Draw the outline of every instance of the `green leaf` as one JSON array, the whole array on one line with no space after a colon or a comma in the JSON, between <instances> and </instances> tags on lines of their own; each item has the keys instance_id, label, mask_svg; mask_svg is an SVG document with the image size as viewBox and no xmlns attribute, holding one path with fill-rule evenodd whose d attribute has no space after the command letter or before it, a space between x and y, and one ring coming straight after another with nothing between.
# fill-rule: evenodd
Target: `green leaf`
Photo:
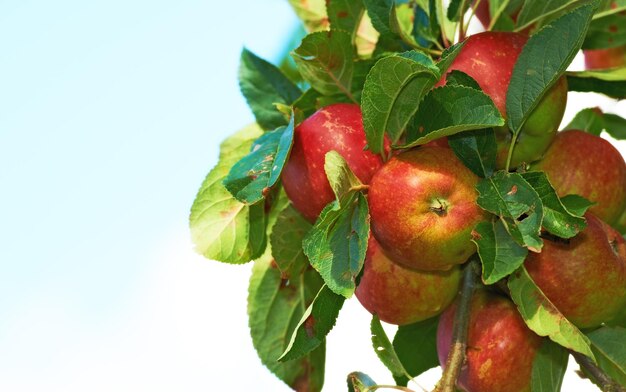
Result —
<instances>
[{"instance_id":1,"label":"green leaf","mask_svg":"<svg viewBox=\"0 0 626 392\"><path fill-rule=\"evenodd\" d=\"M232 196L224 186L223 181L233 164L247 153L255 138L262 134L262 130L256 125L252 125L242 130L225 140L220 147L220 158L218 163L206 177L192 205L189 221L192 240L196 247L196 251L209 259L236 264L245 263L260 256L266 247L266 223L264 205L260 203L249 206L240 202Z\"/></svg>"},{"instance_id":2,"label":"green leaf","mask_svg":"<svg viewBox=\"0 0 626 392\"><path fill-rule=\"evenodd\" d=\"M589 208L596 203L591 202L583 197L578 195L567 195L560 198L561 203L566 209L570 213L575 216L582 217Z\"/></svg>"},{"instance_id":3,"label":"green leaf","mask_svg":"<svg viewBox=\"0 0 626 392\"><path fill-rule=\"evenodd\" d=\"M386 132L394 143L400 138L406 126L415 113L422 98L434 85L440 76L434 64L424 65L425 59L418 56L426 57L416 52L411 53L416 56L406 55L402 56L398 55L386 57L378 61L371 70L366 79L361 100L364 128L369 148L373 153L381 153L383 149L383 141Z\"/></svg>"},{"instance_id":4,"label":"green leaf","mask_svg":"<svg viewBox=\"0 0 626 392\"><path fill-rule=\"evenodd\" d=\"M279 359L282 362L289 361L300 358L314 350L324 342L326 336L334 326L340 310L342 308L345 298L332 292L326 285L322 286L312 303L305 311L291 337L289 344Z\"/></svg>"},{"instance_id":5,"label":"green leaf","mask_svg":"<svg viewBox=\"0 0 626 392\"><path fill-rule=\"evenodd\" d=\"M302 245L303 238L312 226L293 206L289 205L278 214L276 222L270 236L270 242L274 259L284 277L299 276L309 265L308 260L303 252Z\"/></svg>"},{"instance_id":6,"label":"green leaf","mask_svg":"<svg viewBox=\"0 0 626 392\"><path fill-rule=\"evenodd\" d=\"M347 376L348 390L350 392L366 392L371 390L370 387L375 387L377 384L371 377L364 373L360 372L352 372Z\"/></svg>"},{"instance_id":7,"label":"green leaf","mask_svg":"<svg viewBox=\"0 0 626 392\"><path fill-rule=\"evenodd\" d=\"M437 63L437 67L440 71L440 75L445 75L448 69L452 64L454 60L458 55L464 46L466 41L462 41L447 48L443 51L441 58Z\"/></svg>"},{"instance_id":8,"label":"green leaf","mask_svg":"<svg viewBox=\"0 0 626 392\"><path fill-rule=\"evenodd\" d=\"M332 0L326 2L327 12L331 27L334 30L342 30L351 33L351 39L354 41L359 24L363 16L365 8L362 0Z\"/></svg>"},{"instance_id":9,"label":"green leaf","mask_svg":"<svg viewBox=\"0 0 626 392\"><path fill-rule=\"evenodd\" d=\"M580 1L578 0L545 0L541 1L525 1L523 6L518 15L516 23L518 27L517 27L516 31L520 31L537 24L541 24L541 21L547 18L553 18L554 14L558 15L568 9L569 6Z\"/></svg>"},{"instance_id":10,"label":"green leaf","mask_svg":"<svg viewBox=\"0 0 626 392\"><path fill-rule=\"evenodd\" d=\"M267 253L262 259L256 261L253 267L250 281L248 297L248 311L250 331L253 344L263 364L280 379L294 389L313 391L321 391L324 380L325 354L325 347L322 343L317 349L297 360L286 362L278 362L277 360L288 345L292 332L296 327L300 319L323 283L316 271L308 269L303 274L288 281L282 279L281 273Z\"/></svg>"},{"instance_id":11,"label":"green leaf","mask_svg":"<svg viewBox=\"0 0 626 392\"><path fill-rule=\"evenodd\" d=\"M344 94L351 98L351 86L353 71L353 65L354 49L351 42L351 35L342 31L320 31L306 36L302 41L301 45L291 53L303 78L316 90L325 95Z\"/></svg>"},{"instance_id":12,"label":"green leaf","mask_svg":"<svg viewBox=\"0 0 626 392\"><path fill-rule=\"evenodd\" d=\"M600 368L610 376L614 380L624 387L626 387L626 329L619 327L603 327L588 334L592 344L592 348Z\"/></svg>"},{"instance_id":13,"label":"green leaf","mask_svg":"<svg viewBox=\"0 0 626 392\"><path fill-rule=\"evenodd\" d=\"M476 90L481 90L479 85L472 77L461 71L457 70L453 70L446 75L446 86L463 86L472 88Z\"/></svg>"},{"instance_id":14,"label":"green leaf","mask_svg":"<svg viewBox=\"0 0 626 392\"><path fill-rule=\"evenodd\" d=\"M519 173L507 173L503 171L499 171L492 177L480 181L476 187L479 193L477 204L485 210L499 216L507 230L518 244L526 247L535 252L539 252L543 246L543 242L539 236L544 213L541 198L528 182Z\"/></svg>"},{"instance_id":15,"label":"green leaf","mask_svg":"<svg viewBox=\"0 0 626 392\"><path fill-rule=\"evenodd\" d=\"M523 265L517 272L510 276L508 283L511 297L517 306L519 311L529 328L537 334L541 336L547 336L553 341L562 346L593 358L595 358L591 350L589 339L575 326L561 314L554 304L549 300L532 279Z\"/></svg>"},{"instance_id":16,"label":"green leaf","mask_svg":"<svg viewBox=\"0 0 626 392\"><path fill-rule=\"evenodd\" d=\"M560 391L567 366L569 354L564 348L548 339L544 339L540 348L537 352L534 358L531 376L531 390L534 392L549 392Z\"/></svg>"},{"instance_id":17,"label":"green leaf","mask_svg":"<svg viewBox=\"0 0 626 392\"><path fill-rule=\"evenodd\" d=\"M495 171L497 151L497 145L493 128L487 128L478 130L463 132L448 137L448 143L456 155L463 163L467 167L478 176L483 178L490 177Z\"/></svg>"},{"instance_id":18,"label":"green leaf","mask_svg":"<svg viewBox=\"0 0 626 392\"><path fill-rule=\"evenodd\" d=\"M451 0L448 7L447 12L447 18L451 21L458 22L461 18L466 12L471 5L472 2L467 0Z\"/></svg>"},{"instance_id":19,"label":"green leaf","mask_svg":"<svg viewBox=\"0 0 626 392\"><path fill-rule=\"evenodd\" d=\"M379 318L375 314L372 319L370 327L373 347L379 359L391 372L395 379L402 378L410 378L401 361L397 355L391 342L385 332Z\"/></svg>"},{"instance_id":20,"label":"green leaf","mask_svg":"<svg viewBox=\"0 0 626 392\"><path fill-rule=\"evenodd\" d=\"M291 105L302 93L300 89L295 85L276 67L270 63L262 59L246 49L242 50L239 72L239 82L241 91L247 101L255 116L257 122L263 129L274 129L287 123L282 114L276 109L275 104Z\"/></svg>"},{"instance_id":21,"label":"green leaf","mask_svg":"<svg viewBox=\"0 0 626 392\"><path fill-rule=\"evenodd\" d=\"M501 219L494 222L482 222L477 225L472 233L472 241L476 244L482 265L482 279L485 284L493 284L517 270L523 263L528 253L528 249L521 246L516 243L506 230Z\"/></svg>"},{"instance_id":22,"label":"green leaf","mask_svg":"<svg viewBox=\"0 0 626 392\"><path fill-rule=\"evenodd\" d=\"M530 184L540 197L542 201L544 213L543 226L546 230L555 235L562 238L572 238L586 227L585 219L570 212L565 208L544 172L540 171L533 171L520 174Z\"/></svg>"},{"instance_id":23,"label":"green leaf","mask_svg":"<svg viewBox=\"0 0 626 392\"><path fill-rule=\"evenodd\" d=\"M595 92L603 94L612 98L621 99L626 98L626 67L604 70L584 71L567 73L568 91L589 92Z\"/></svg>"},{"instance_id":24,"label":"green leaf","mask_svg":"<svg viewBox=\"0 0 626 392\"><path fill-rule=\"evenodd\" d=\"M373 26L381 35L393 35L390 24L392 11L394 8L394 0L363 0L364 4Z\"/></svg>"},{"instance_id":25,"label":"green leaf","mask_svg":"<svg viewBox=\"0 0 626 392\"><path fill-rule=\"evenodd\" d=\"M601 49L618 47L626 44L626 15L622 12L617 13L613 13L599 19L593 20L590 26L583 45L583 49Z\"/></svg>"},{"instance_id":26,"label":"green leaf","mask_svg":"<svg viewBox=\"0 0 626 392\"><path fill-rule=\"evenodd\" d=\"M291 5L299 19L303 22L308 31L315 31L326 30L328 27L328 19L326 11L326 0L309 0L305 1L299 0L288 0L289 4Z\"/></svg>"},{"instance_id":27,"label":"green leaf","mask_svg":"<svg viewBox=\"0 0 626 392\"><path fill-rule=\"evenodd\" d=\"M595 108L586 108L577 113L573 119L564 129L580 130L597 136L600 135L604 128L604 120L602 111L597 107Z\"/></svg>"},{"instance_id":28,"label":"green leaf","mask_svg":"<svg viewBox=\"0 0 626 392\"><path fill-rule=\"evenodd\" d=\"M224 180L224 185L233 196L243 203L250 205L264 199L268 192L278 181L283 168L286 163L293 143L294 127L294 120L293 115L289 125L261 135L253 144L248 154L232 166L228 175Z\"/></svg>"},{"instance_id":29,"label":"green leaf","mask_svg":"<svg viewBox=\"0 0 626 392\"><path fill-rule=\"evenodd\" d=\"M411 125L407 131L407 143L400 148L407 148L424 144L441 137L448 136L461 132L504 125L504 120L495 106L491 98L479 90L463 86L446 86L433 89L425 98L418 110Z\"/></svg>"},{"instance_id":30,"label":"green leaf","mask_svg":"<svg viewBox=\"0 0 626 392\"><path fill-rule=\"evenodd\" d=\"M324 208L314 226L304 239L303 246L305 255L309 258L311 265L321 274L329 288L335 293L348 298L353 294L356 286L355 281L363 266L366 251L369 232L369 211L365 196L359 192L351 192L343 201L341 205L335 200Z\"/></svg>"},{"instance_id":31,"label":"green leaf","mask_svg":"<svg viewBox=\"0 0 626 392\"><path fill-rule=\"evenodd\" d=\"M605 131L613 138L617 140L626 140L626 119L614 114L608 113L604 114Z\"/></svg>"},{"instance_id":32,"label":"green leaf","mask_svg":"<svg viewBox=\"0 0 626 392\"><path fill-rule=\"evenodd\" d=\"M430 369L439 366L436 344L436 338L439 319L438 316L415 323L399 327L393 340L393 346L395 351L403 366L412 377L416 377ZM397 378L395 381L402 385L407 385L408 379Z\"/></svg>"},{"instance_id":33,"label":"green leaf","mask_svg":"<svg viewBox=\"0 0 626 392\"><path fill-rule=\"evenodd\" d=\"M335 195L336 199L341 206L343 200L351 191L353 187L357 187L362 185L360 181L350 169L345 159L336 151L331 151L325 154L325 161L324 168L330 185Z\"/></svg>"},{"instance_id":34,"label":"green leaf","mask_svg":"<svg viewBox=\"0 0 626 392\"><path fill-rule=\"evenodd\" d=\"M581 47L586 32L595 9L594 5L583 5L547 25L537 33L530 37L519 56L513 70L506 98L506 109L510 129L517 135L527 119L549 88L553 86L563 74Z\"/></svg>"}]
</instances>

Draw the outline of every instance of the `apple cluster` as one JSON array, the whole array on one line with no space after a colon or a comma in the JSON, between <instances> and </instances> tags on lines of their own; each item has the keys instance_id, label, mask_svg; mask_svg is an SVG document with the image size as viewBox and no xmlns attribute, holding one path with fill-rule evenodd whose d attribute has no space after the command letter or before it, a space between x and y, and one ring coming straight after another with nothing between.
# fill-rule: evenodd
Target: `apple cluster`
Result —
<instances>
[{"instance_id":1,"label":"apple cluster","mask_svg":"<svg viewBox=\"0 0 626 392\"><path fill-rule=\"evenodd\" d=\"M360 106L340 103L323 107L296 127L291 155L282 173L282 184L294 207L309 221L314 222L324 207L336 198L323 170L325 157L330 150L341 154L360 181L369 186L367 191L371 220L371 229L364 266L355 294L365 308L387 323L405 325L440 315L437 344L441 365L445 365L452 338L452 327L456 306L453 302L459 289L462 265L477 251L471 233L477 224L491 219L491 215L478 206L476 185L480 179L458 159L444 137L417 148L390 150L389 141L385 142L387 160L368 150ZM512 167L530 165L531 170L543 170L560 197L576 193L595 203L585 215L587 227L572 239L563 239L543 233L544 246L541 252L530 252L524 264L536 284L565 317L580 328L593 328L620 316L626 305L626 244L618 230L626 233L626 163L618 151L601 137L577 130L558 131L567 102L567 80L562 76L544 96L523 127L511 159ZM529 391L531 367L542 339L528 328L506 293L482 288L472 298L468 342L470 350L457 385L466 391ZM486 32L470 36L447 72L462 71L473 78L506 119L506 94L516 60L528 38L524 33ZM496 128L497 168L504 169L511 138L508 127ZM436 86L446 85L445 74Z\"/></svg>"}]
</instances>

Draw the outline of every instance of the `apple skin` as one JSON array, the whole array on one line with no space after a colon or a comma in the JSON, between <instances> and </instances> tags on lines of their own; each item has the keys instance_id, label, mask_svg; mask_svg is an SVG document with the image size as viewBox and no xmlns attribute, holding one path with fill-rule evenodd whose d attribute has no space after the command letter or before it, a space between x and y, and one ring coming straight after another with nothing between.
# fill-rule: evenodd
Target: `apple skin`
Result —
<instances>
[{"instance_id":1,"label":"apple skin","mask_svg":"<svg viewBox=\"0 0 626 392\"><path fill-rule=\"evenodd\" d=\"M537 285L566 318L580 328L592 328L610 320L619 314L626 304L626 243L618 232L592 214L586 213L587 227L571 240L559 240L553 241L548 238L544 239L544 246L541 253L530 253L525 262L526 268Z\"/></svg>"},{"instance_id":2,"label":"apple skin","mask_svg":"<svg viewBox=\"0 0 626 392\"><path fill-rule=\"evenodd\" d=\"M372 233L387 255L393 260L409 268L426 271L447 270L455 265L463 263L477 250L471 240L471 232L476 224L486 219L486 213L476 205L477 193L475 186L479 180L477 176L464 166L449 148L433 146L423 146L421 148L401 153L391 158L372 178L368 194Z\"/></svg>"},{"instance_id":3,"label":"apple skin","mask_svg":"<svg viewBox=\"0 0 626 392\"><path fill-rule=\"evenodd\" d=\"M313 222L325 206L332 201L335 197L326 176L324 166L326 153L333 150L342 155L355 175L365 184L369 183L372 176L383 164L380 156L364 149L367 143L363 127L361 111L359 105L339 103L327 106L319 110L299 124L294 131L294 141L290 156L282 172L282 183L287 194L294 206L304 217Z\"/></svg>"},{"instance_id":4,"label":"apple skin","mask_svg":"<svg viewBox=\"0 0 626 392\"><path fill-rule=\"evenodd\" d=\"M456 384L465 392L513 392L530 391L532 367L536 353L543 340L528 328L519 314L515 306L508 298L483 290L477 290L471 300L467 347L467 356ZM455 303L442 313L437 330L437 350L441 366L445 367L452 340L454 316L458 305Z\"/></svg>"},{"instance_id":5,"label":"apple skin","mask_svg":"<svg viewBox=\"0 0 626 392\"><path fill-rule=\"evenodd\" d=\"M532 166L533 169L545 171L551 183L559 195L577 194L597 203L589 209L601 219L611 225L616 224L626 207L626 163L618 150L609 142L597 136L578 130L567 130L559 133L541 161Z\"/></svg>"},{"instance_id":6,"label":"apple skin","mask_svg":"<svg viewBox=\"0 0 626 392\"><path fill-rule=\"evenodd\" d=\"M474 78L484 92L491 97L502 116L506 118L506 96L514 66L521 51L528 39L527 35L519 33L503 32L483 32L469 37L458 55L454 60L448 71L456 70L461 71ZM564 114L567 100L567 83L565 78L561 77L542 99L529 117L519 134L512 158L511 167L515 167L524 162L529 163L539 159L550 144L555 136ZM497 161L497 167L501 169L505 167L511 138L511 134L507 126L495 128L498 148ZM437 85L445 84L447 73Z\"/></svg>"},{"instance_id":7,"label":"apple skin","mask_svg":"<svg viewBox=\"0 0 626 392\"><path fill-rule=\"evenodd\" d=\"M374 238L370 235L363 273L356 291L356 296L360 302L370 313L375 314L383 321L391 324L400 325L410 324L430 318L442 312L454 299L457 293L461 277L460 268L456 267L444 272L431 272L411 270L396 264L385 255Z\"/></svg>"},{"instance_id":8,"label":"apple skin","mask_svg":"<svg viewBox=\"0 0 626 392\"><path fill-rule=\"evenodd\" d=\"M618 46L618 47L603 49L592 49L584 50L585 68L590 70L593 69L605 69L626 66L626 46Z\"/></svg>"}]
</instances>

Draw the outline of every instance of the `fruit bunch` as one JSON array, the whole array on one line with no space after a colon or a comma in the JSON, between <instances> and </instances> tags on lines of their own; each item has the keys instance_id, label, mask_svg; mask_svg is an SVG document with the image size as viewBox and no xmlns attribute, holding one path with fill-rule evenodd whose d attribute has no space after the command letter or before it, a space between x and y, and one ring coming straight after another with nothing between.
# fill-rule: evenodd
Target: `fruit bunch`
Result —
<instances>
[{"instance_id":1,"label":"fruit bunch","mask_svg":"<svg viewBox=\"0 0 626 392\"><path fill-rule=\"evenodd\" d=\"M246 50L241 54L240 85L257 122L223 141L219 161L206 178L192 207L189 226L198 251L208 258L234 264L255 260L249 288L248 309L251 337L262 363L295 391L320 391L324 381L325 338L335 324L345 300L355 296L372 315L372 344L402 390L410 380L432 367L441 366L444 373L436 391L559 391L570 355L581 365L581 373L606 391L626 388L626 178L625 158L601 134L626 140L626 119L591 107L580 112L568 126L561 127L569 91L594 92L618 99L626 98L625 1L544 2L516 0L435 1L341 0L291 1L292 5L310 31L280 69ZM347 376L350 391L372 391L380 387L368 376L357 371ZM588 71L566 71L578 52L585 52ZM468 36L467 27L476 15L485 31ZM400 326L391 342L380 321Z\"/></svg>"}]
</instances>

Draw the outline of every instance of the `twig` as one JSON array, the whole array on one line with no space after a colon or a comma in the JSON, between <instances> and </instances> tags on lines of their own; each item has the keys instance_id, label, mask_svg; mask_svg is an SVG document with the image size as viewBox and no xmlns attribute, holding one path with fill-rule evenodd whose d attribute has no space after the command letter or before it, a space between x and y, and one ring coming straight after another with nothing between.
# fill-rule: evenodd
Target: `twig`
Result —
<instances>
[{"instance_id":1,"label":"twig","mask_svg":"<svg viewBox=\"0 0 626 392\"><path fill-rule=\"evenodd\" d=\"M399 386L393 385L374 385L364 389L363 392L371 392L375 391L379 389L391 389L398 390L406 392L414 392L414 391L406 387Z\"/></svg>"},{"instance_id":2,"label":"twig","mask_svg":"<svg viewBox=\"0 0 626 392\"><path fill-rule=\"evenodd\" d=\"M626 389L621 386L607 375L603 370L596 366L590 358L586 356L576 352L570 351L573 356L578 364L583 368L591 375L598 385L603 392L625 392Z\"/></svg>"},{"instance_id":3,"label":"twig","mask_svg":"<svg viewBox=\"0 0 626 392\"><path fill-rule=\"evenodd\" d=\"M468 333L470 310L471 299L477 283L476 264L476 259L472 257L472 260L465 266L458 305L454 317L452 342L442 377L435 388L435 392L454 392L457 379L466 356L467 341Z\"/></svg>"}]
</instances>

